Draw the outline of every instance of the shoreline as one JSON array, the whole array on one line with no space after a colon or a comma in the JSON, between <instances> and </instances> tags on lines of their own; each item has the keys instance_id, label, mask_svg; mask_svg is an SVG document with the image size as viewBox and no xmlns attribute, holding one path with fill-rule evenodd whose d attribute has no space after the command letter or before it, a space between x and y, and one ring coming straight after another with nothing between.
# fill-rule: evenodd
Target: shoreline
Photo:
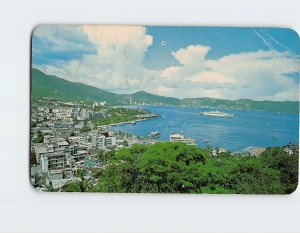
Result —
<instances>
[{"instance_id":1,"label":"shoreline","mask_svg":"<svg viewBox=\"0 0 300 233\"><path fill-rule=\"evenodd\" d=\"M240 111L244 111L251 112L251 111L255 112L272 113L285 114L296 115L300 116L300 112L298 113L287 112L283 111L284 112L274 111L259 110L253 109L248 109L230 108L223 108L215 107L197 106L199 107L193 106L185 106L181 105L177 106L173 105L160 105L144 104L146 105L140 104L133 104L131 105L123 105L124 108L125 107L135 106L140 107L146 106L151 107L164 107L181 108L198 109L208 109L219 110ZM118 106L121 107L123 107L122 106Z\"/></svg>"},{"instance_id":2,"label":"shoreline","mask_svg":"<svg viewBox=\"0 0 300 233\"><path fill-rule=\"evenodd\" d=\"M135 125L136 123L144 121L153 119L158 118L162 117L161 116L157 114L150 114L151 116L144 118L137 119L130 121L126 121L114 123L111 123L107 125L102 125L94 126L99 128L104 127L110 127L123 125L127 124L131 124Z\"/></svg>"}]
</instances>

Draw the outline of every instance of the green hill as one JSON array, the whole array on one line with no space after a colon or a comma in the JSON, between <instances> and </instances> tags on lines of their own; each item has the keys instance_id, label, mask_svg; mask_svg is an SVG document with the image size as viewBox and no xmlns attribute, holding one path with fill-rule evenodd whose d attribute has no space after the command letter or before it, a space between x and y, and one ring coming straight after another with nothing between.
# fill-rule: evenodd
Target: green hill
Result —
<instances>
[{"instance_id":1,"label":"green hill","mask_svg":"<svg viewBox=\"0 0 300 233\"><path fill-rule=\"evenodd\" d=\"M123 98L116 94L106 91L98 89L98 88L80 83L72 82L66 80L52 75L47 75L39 70L32 68L31 78L32 96L34 98L49 97L62 98L60 99L74 101L74 100L97 101L106 101L111 104L115 105L126 104L126 102L123 102Z\"/></svg>"},{"instance_id":2,"label":"green hill","mask_svg":"<svg viewBox=\"0 0 300 233\"><path fill-rule=\"evenodd\" d=\"M125 98L130 99L131 97L131 102L133 103L142 104L144 103L152 105L163 105L180 106L181 104L181 100L173 97L169 97L161 96L153 94L148 93L143 91L138 91L138 92L131 94L123 95Z\"/></svg>"},{"instance_id":3,"label":"green hill","mask_svg":"<svg viewBox=\"0 0 300 233\"><path fill-rule=\"evenodd\" d=\"M100 89L95 87L80 83L71 82L56 76L45 74L38 69L32 68L31 77L31 85L32 99L45 97L60 98L69 101L79 100L88 101L105 101L111 105L147 104L152 105L184 106L191 107L204 107L226 109L257 110L275 112L299 113L299 101L286 101L282 102L276 101L257 101L245 99L235 100L227 100L208 98L188 98L180 100L178 98L161 96L141 91L131 94L117 94Z\"/></svg>"},{"instance_id":4,"label":"green hill","mask_svg":"<svg viewBox=\"0 0 300 233\"><path fill-rule=\"evenodd\" d=\"M56 76L50 75L45 74L38 69L32 68L31 78L32 96L33 98L52 97L59 98L70 101L72 100L97 101L105 101L111 105L127 105L131 103L135 103L140 104L144 103L147 104L152 104L159 103L163 105L178 105L182 104L180 100L172 97L167 97L155 95L146 92L140 91L133 94L116 94L111 92L105 91L95 87L80 83L73 82L60 78Z\"/></svg>"},{"instance_id":5,"label":"green hill","mask_svg":"<svg viewBox=\"0 0 300 233\"><path fill-rule=\"evenodd\" d=\"M284 102L276 101L258 101L246 99L232 100L227 100L207 98L187 98L182 100L182 104L185 106L194 107L207 107L225 109L229 109L252 110L256 110L274 112L278 112L295 113L295 114L299 113L299 101L282 101Z\"/></svg>"}]
</instances>

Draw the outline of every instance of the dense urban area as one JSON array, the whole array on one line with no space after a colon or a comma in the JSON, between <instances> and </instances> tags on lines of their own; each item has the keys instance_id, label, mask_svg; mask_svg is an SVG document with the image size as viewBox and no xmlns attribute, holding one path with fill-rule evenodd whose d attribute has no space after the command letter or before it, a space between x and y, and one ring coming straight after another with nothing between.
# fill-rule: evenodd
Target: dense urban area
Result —
<instances>
[{"instance_id":1,"label":"dense urban area","mask_svg":"<svg viewBox=\"0 0 300 233\"><path fill-rule=\"evenodd\" d=\"M298 145L289 144L283 147L271 148L256 148L242 154L232 153L222 148L213 148L208 145L206 148L198 148L194 140L178 133L171 134L168 142L158 140L159 131L153 131L146 137L140 137L123 132L116 132L110 127L120 124L135 124L140 121L149 120L160 116L146 110L109 106L105 101L97 102L69 102L54 98L32 99L31 112L31 152L30 156L31 174L31 181L36 190L47 191L88 192L128 192L185 193L291 193L296 189L298 181Z\"/></svg>"}]
</instances>

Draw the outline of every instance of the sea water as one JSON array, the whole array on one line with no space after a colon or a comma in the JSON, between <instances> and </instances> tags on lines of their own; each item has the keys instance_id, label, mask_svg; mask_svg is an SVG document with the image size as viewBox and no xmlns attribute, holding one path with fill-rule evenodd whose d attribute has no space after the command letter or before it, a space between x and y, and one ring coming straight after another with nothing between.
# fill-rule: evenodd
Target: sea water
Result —
<instances>
[{"instance_id":1,"label":"sea water","mask_svg":"<svg viewBox=\"0 0 300 233\"><path fill-rule=\"evenodd\" d=\"M213 147L225 148L231 151L240 151L248 147L259 147L282 146L292 143L298 143L299 139L299 114L276 113L272 112L218 109L220 111L232 114L235 117L219 117L205 116L200 114L201 112L213 110L212 109L202 108L172 107L166 106L130 106L128 107L146 109L153 113L161 115L161 117L132 124L127 124L111 127L115 131L123 131L134 135L147 137L151 132L156 130L160 132L159 140L169 140L170 133L181 133L186 137L196 139L198 146L205 147L209 144Z\"/></svg>"}]
</instances>

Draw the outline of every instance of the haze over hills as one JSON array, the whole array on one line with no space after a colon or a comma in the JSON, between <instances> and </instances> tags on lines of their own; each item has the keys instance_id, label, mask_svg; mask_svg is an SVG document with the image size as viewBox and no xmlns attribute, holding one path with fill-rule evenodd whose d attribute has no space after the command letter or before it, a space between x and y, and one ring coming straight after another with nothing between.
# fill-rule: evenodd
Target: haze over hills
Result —
<instances>
[{"instance_id":1,"label":"haze over hills","mask_svg":"<svg viewBox=\"0 0 300 233\"><path fill-rule=\"evenodd\" d=\"M73 101L77 100L92 101L107 101L108 103L114 105L125 104L128 102L125 98L123 102L119 95L106 91L98 89L98 88L81 83L73 82L51 75L47 75L42 72L38 69L32 68L31 78L32 96L33 98L50 97L60 98L64 100Z\"/></svg>"},{"instance_id":2,"label":"haze over hills","mask_svg":"<svg viewBox=\"0 0 300 233\"><path fill-rule=\"evenodd\" d=\"M139 91L137 92L132 94L122 95L120 95L126 98L126 97L130 99L130 98L132 99L131 102L132 104L137 103L156 104L169 105L175 106L179 106L182 104L180 99L172 97L158 96L160 95L151 94L144 91Z\"/></svg>"},{"instance_id":3,"label":"haze over hills","mask_svg":"<svg viewBox=\"0 0 300 233\"><path fill-rule=\"evenodd\" d=\"M45 74L38 69L32 68L31 78L32 78L32 98L48 97L52 97L59 98L66 100L102 101L105 101L111 105L143 104L141 103L150 104L157 104L179 106L181 105L181 100L176 98L160 96L141 91L131 94L117 94L96 88L82 83L72 82L56 76L50 75Z\"/></svg>"},{"instance_id":4,"label":"haze over hills","mask_svg":"<svg viewBox=\"0 0 300 233\"><path fill-rule=\"evenodd\" d=\"M276 112L282 112L299 114L299 101L258 101L246 99L234 100L227 100L208 98L193 98L177 99L179 98L161 96L141 91L131 94L117 94L91 86L82 83L72 82L56 76L45 74L38 69L32 68L31 73L31 94L33 99L46 97L59 98L69 101L105 101L111 105L122 105L139 104L160 105L195 107L208 107L226 109L256 110Z\"/></svg>"}]
</instances>

